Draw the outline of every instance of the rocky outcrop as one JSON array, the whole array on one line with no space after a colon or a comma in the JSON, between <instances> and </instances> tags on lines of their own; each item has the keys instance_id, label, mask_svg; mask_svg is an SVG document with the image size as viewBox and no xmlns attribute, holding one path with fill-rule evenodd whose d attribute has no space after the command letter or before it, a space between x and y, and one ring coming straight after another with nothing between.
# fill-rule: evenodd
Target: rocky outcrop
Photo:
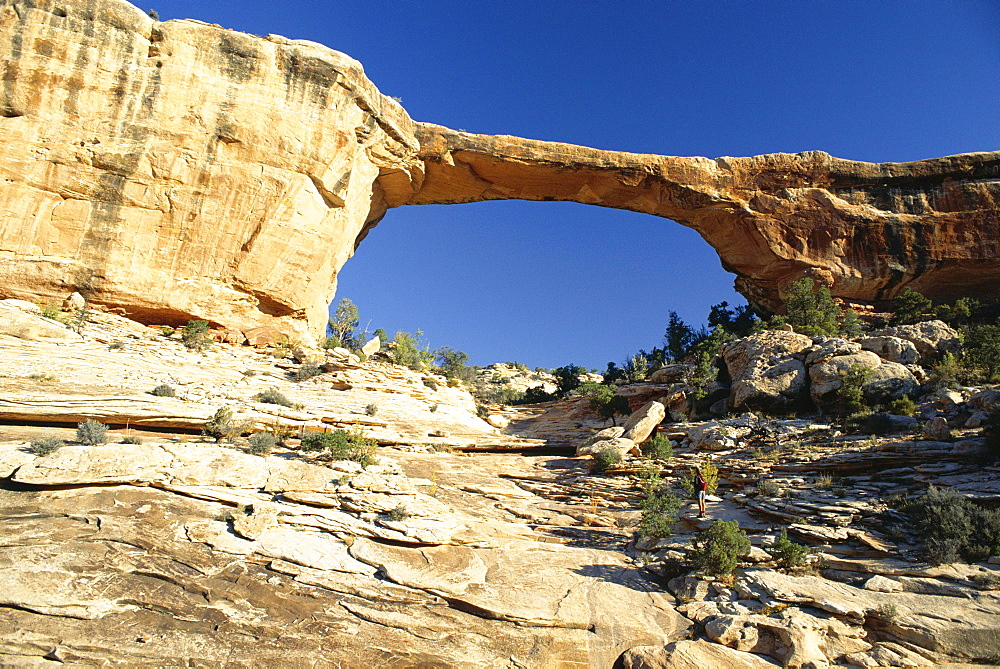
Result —
<instances>
[{"instance_id":1,"label":"rocky outcrop","mask_svg":"<svg viewBox=\"0 0 1000 669\"><path fill-rule=\"evenodd\" d=\"M503 136L476 135L413 122L398 103L380 94L355 60L318 44L271 35L260 38L192 20L157 22L123 0L13 0L0 7L0 145L5 155L0 192L0 280L3 296L58 302L75 290L94 303L113 306L147 322L177 324L196 317L243 332L264 326L305 338L322 332L338 272L368 231L392 206L508 199L573 201L658 215L694 228L713 246L749 301L764 309L779 310L781 289L790 281L808 275L829 285L833 295L855 302L879 302L908 286L937 299L994 296L992 277L1000 268L1000 153L976 153L908 163L875 164L839 159L820 152L712 159L633 154Z\"/></svg>"},{"instance_id":2,"label":"rocky outcrop","mask_svg":"<svg viewBox=\"0 0 1000 669\"><path fill-rule=\"evenodd\" d=\"M0 57L3 81L0 97L0 143L4 156L0 195L0 278L4 296L57 302L76 290L93 303L117 307L147 322L177 324L197 317L240 330L272 324L287 332L322 332L339 270L373 223L409 197L422 172L411 120L398 103L380 94L355 60L319 44L275 36L260 38L192 20L158 22L123 0L13 1L0 6Z\"/></svg>"}]
</instances>

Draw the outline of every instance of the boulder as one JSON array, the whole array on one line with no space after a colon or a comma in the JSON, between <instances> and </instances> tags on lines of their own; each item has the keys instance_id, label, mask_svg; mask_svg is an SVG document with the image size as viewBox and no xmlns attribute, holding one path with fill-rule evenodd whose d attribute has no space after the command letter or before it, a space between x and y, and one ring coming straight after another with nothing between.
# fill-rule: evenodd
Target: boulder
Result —
<instances>
[{"instance_id":1,"label":"boulder","mask_svg":"<svg viewBox=\"0 0 1000 669\"><path fill-rule=\"evenodd\" d=\"M635 455L639 455L639 449L635 442L625 438L619 437L616 438L600 440L585 446L578 447L576 452L577 456L596 456L600 453L606 451L614 451L623 456L630 453Z\"/></svg>"},{"instance_id":2,"label":"boulder","mask_svg":"<svg viewBox=\"0 0 1000 669\"><path fill-rule=\"evenodd\" d=\"M994 389L989 389L975 393L968 399L967 403L972 410L988 413L1000 408L1000 390Z\"/></svg>"},{"instance_id":3,"label":"boulder","mask_svg":"<svg viewBox=\"0 0 1000 669\"><path fill-rule=\"evenodd\" d=\"M863 386L863 392L866 399L870 404L883 403L914 394L919 390L919 383L910 370L905 366L899 363L885 361L873 370L871 375Z\"/></svg>"},{"instance_id":4,"label":"boulder","mask_svg":"<svg viewBox=\"0 0 1000 669\"><path fill-rule=\"evenodd\" d=\"M947 441L951 440L952 436L951 430L946 419L940 415L924 423L922 428L922 432L925 439L936 441Z\"/></svg>"},{"instance_id":5,"label":"boulder","mask_svg":"<svg viewBox=\"0 0 1000 669\"><path fill-rule=\"evenodd\" d=\"M814 365L809 368L809 377L811 381L810 395L814 403L818 405L828 403L834 399L834 394L843 386L843 378L849 371L852 366L857 365L871 369L881 366L881 359L875 354L869 351L859 351L853 354L836 356Z\"/></svg>"},{"instance_id":6,"label":"boulder","mask_svg":"<svg viewBox=\"0 0 1000 669\"><path fill-rule=\"evenodd\" d=\"M806 355L805 362L807 366L815 365L826 361L834 357L850 355L860 352L862 348L860 344L843 339L837 338L823 339L813 346Z\"/></svg>"},{"instance_id":7,"label":"boulder","mask_svg":"<svg viewBox=\"0 0 1000 669\"><path fill-rule=\"evenodd\" d=\"M37 306L29 304L34 310L23 309L20 304L21 300L2 300L0 304L0 334L8 335L27 340L66 339L80 339L78 335L61 323L52 319L41 316Z\"/></svg>"},{"instance_id":8,"label":"boulder","mask_svg":"<svg viewBox=\"0 0 1000 669\"><path fill-rule=\"evenodd\" d=\"M658 401L651 401L632 414L623 426L624 431L622 436L637 444L646 441L666 416L666 407Z\"/></svg>"},{"instance_id":9,"label":"boulder","mask_svg":"<svg viewBox=\"0 0 1000 669\"><path fill-rule=\"evenodd\" d=\"M907 365L916 363L921 356L913 342L898 337L885 335L887 336L868 337L860 340L860 345L862 349L873 352L884 360Z\"/></svg>"},{"instance_id":10,"label":"boulder","mask_svg":"<svg viewBox=\"0 0 1000 669\"><path fill-rule=\"evenodd\" d=\"M279 341L282 336L281 331L275 327L267 326L261 326L243 330L243 333L249 345L259 348L265 347Z\"/></svg>"},{"instance_id":11,"label":"boulder","mask_svg":"<svg viewBox=\"0 0 1000 669\"><path fill-rule=\"evenodd\" d=\"M297 347L292 350L292 355L296 362L303 364L309 363L314 364L323 364L326 360L326 353L321 349L315 349L304 347Z\"/></svg>"},{"instance_id":12,"label":"boulder","mask_svg":"<svg viewBox=\"0 0 1000 669\"><path fill-rule=\"evenodd\" d=\"M86 299L78 292L74 292L65 298L62 305L63 310L72 311L83 309L86 305Z\"/></svg>"},{"instance_id":13,"label":"boulder","mask_svg":"<svg viewBox=\"0 0 1000 669\"><path fill-rule=\"evenodd\" d=\"M233 530L239 535L247 539L256 540L263 536L266 531L278 526L278 512L276 508L270 505L262 504L255 504L251 514L236 514L233 519Z\"/></svg>"},{"instance_id":14,"label":"boulder","mask_svg":"<svg viewBox=\"0 0 1000 669\"><path fill-rule=\"evenodd\" d=\"M738 446L737 437L742 436L741 432L734 428L715 421L709 421L700 426L692 428L688 431L691 448L695 450L716 451L732 450Z\"/></svg>"},{"instance_id":15,"label":"boulder","mask_svg":"<svg viewBox=\"0 0 1000 669\"><path fill-rule=\"evenodd\" d=\"M362 353L367 357L372 355L380 350L381 346L381 342L380 337L376 335L361 348Z\"/></svg>"},{"instance_id":16,"label":"boulder","mask_svg":"<svg viewBox=\"0 0 1000 669\"><path fill-rule=\"evenodd\" d=\"M721 645L689 640L681 640L662 647L644 646L631 648L620 657L620 666L624 669L705 669L721 667L728 669L775 669L783 665L768 658L732 649Z\"/></svg>"},{"instance_id":17,"label":"boulder","mask_svg":"<svg viewBox=\"0 0 1000 669\"><path fill-rule=\"evenodd\" d=\"M488 414L485 419L488 424L499 429L505 429L510 423L510 419L500 414Z\"/></svg>"},{"instance_id":18,"label":"boulder","mask_svg":"<svg viewBox=\"0 0 1000 669\"><path fill-rule=\"evenodd\" d=\"M681 383L686 381L694 371L696 365L688 364L672 364L661 367L654 371L648 376L647 381L654 383Z\"/></svg>"},{"instance_id":19,"label":"boulder","mask_svg":"<svg viewBox=\"0 0 1000 669\"><path fill-rule=\"evenodd\" d=\"M595 433L582 442L577 447L577 456L581 455L581 449L585 449L599 442L621 437L624 432L624 427L620 426L616 426L603 429Z\"/></svg>"},{"instance_id":20,"label":"boulder","mask_svg":"<svg viewBox=\"0 0 1000 669\"><path fill-rule=\"evenodd\" d=\"M949 326L940 320L933 320L915 324L898 326L880 330L871 333L871 337L895 337L911 342L923 359L945 353L957 353L960 349L960 341L959 334Z\"/></svg>"},{"instance_id":21,"label":"boulder","mask_svg":"<svg viewBox=\"0 0 1000 669\"><path fill-rule=\"evenodd\" d=\"M806 389L807 377L803 360L805 351L813 345L811 338L791 332L765 331L730 343L723 347L721 353L732 381L729 403L732 409L755 408L765 410L781 409L798 401Z\"/></svg>"}]
</instances>

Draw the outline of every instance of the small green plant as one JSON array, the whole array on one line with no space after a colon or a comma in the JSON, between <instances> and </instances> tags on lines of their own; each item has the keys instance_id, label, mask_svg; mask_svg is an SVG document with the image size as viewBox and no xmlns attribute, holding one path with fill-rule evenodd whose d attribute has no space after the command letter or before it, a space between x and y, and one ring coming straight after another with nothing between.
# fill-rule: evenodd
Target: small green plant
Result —
<instances>
[{"instance_id":1,"label":"small green plant","mask_svg":"<svg viewBox=\"0 0 1000 669\"><path fill-rule=\"evenodd\" d=\"M758 482L757 489L758 496L768 498L773 498L781 496L781 488L776 482L771 479L763 479Z\"/></svg>"},{"instance_id":2,"label":"small green plant","mask_svg":"<svg viewBox=\"0 0 1000 669\"><path fill-rule=\"evenodd\" d=\"M215 413L212 418L207 421L203 428L204 434L215 439L217 443L224 439L231 440L248 431L251 426L250 421L246 420L237 421L233 419L233 410L229 407L220 407Z\"/></svg>"},{"instance_id":3,"label":"small green plant","mask_svg":"<svg viewBox=\"0 0 1000 669\"><path fill-rule=\"evenodd\" d=\"M787 569L799 567L803 565L810 551L809 547L804 545L793 542L787 538L787 529L782 529L781 533L777 538L771 550L771 554L779 567Z\"/></svg>"},{"instance_id":4,"label":"small green plant","mask_svg":"<svg viewBox=\"0 0 1000 669\"><path fill-rule=\"evenodd\" d=\"M185 347L191 350L200 351L207 349L212 344L212 339L209 330L209 323L205 320L190 320L181 332L181 340Z\"/></svg>"},{"instance_id":5,"label":"small green plant","mask_svg":"<svg viewBox=\"0 0 1000 669\"><path fill-rule=\"evenodd\" d=\"M746 533L740 529L737 521L723 521L717 519L707 528L697 534L692 543L693 549L689 554L690 561L698 568L711 575L721 576L733 573L742 558L750 554L751 545Z\"/></svg>"},{"instance_id":6,"label":"small green plant","mask_svg":"<svg viewBox=\"0 0 1000 669\"><path fill-rule=\"evenodd\" d=\"M41 316L55 320L61 320L61 311L58 306L53 303L47 303L41 306Z\"/></svg>"},{"instance_id":7,"label":"small green plant","mask_svg":"<svg viewBox=\"0 0 1000 669\"><path fill-rule=\"evenodd\" d=\"M822 471L821 473L817 474L816 479L814 484L817 489L826 489L832 487L833 479L831 475Z\"/></svg>"},{"instance_id":8,"label":"small green plant","mask_svg":"<svg viewBox=\"0 0 1000 669\"><path fill-rule=\"evenodd\" d=\"M377 414L378 410L378 405L375 403L369 403L365 408L365 414L371 417L373 417Z\"/></svg>"},{"instance_id":9,"label":"small green plant","mask_svg":"<svg viewBox=\"0 0 1000 669\"><path fill-rule=\"evenodd\" d=\"M135 435L128 435L123 437L121 441L122 444L135 445L140 445L143 443L143 439L139 436Z\"/></svg>"},{"instance_id":10,"label":"small green plant","mask_svg":"<svg viewBox=\"0 0 1000 669\"><path fill-rule=\"evenodd\" d=\"M701 472L707 484L706 495L712 495L717 491L718 485L718 468L710 462L701 465ZM695 484L697 473L693 468L688 470L684 477L681 479L680 484L688 497L695 496Z\"/></svg>"},{"instance_id":11,"label":"small green plant","mask_svg":"<svg viewBox=\"0 0 1000 669\"><path fill-rule=\"evenodd\" d=\"M425 377L422 381L425 386L432 390L437 390L438 386L437 382L433 378Z\"/></svg>"},{"instance_id":12,"label":"small green plant","mask_svg":"<svg viewBox=\"0 0 1000 669\"><path fill-rule=\"evenodd\" d=\"M881 619L887 621L891 621L897 618L899 614L897 608L894 604L885 602L878 605L875 610L875 614Z\"/></svg>"},{"instance_id":13,"label":"small green plant","mask_svg":"<svg viewBox=\"0 0 1000 669\"><path fill-rule=\"evenodd\" d=\"M401 504L390 510L386 515L387 520L393 522L400 522L404 521L410 517L410 514L405 505Z\"/></svg>"},{"instance_id":14,"label":"small green plant","mask_svg":"<svg viewBox=\"0 0 1000 669\"><path fill-rule=\"evenodd\" d=\"M124 348L125 343L118 340L116 340L108 344L108 351L120 350Z\"/></svg>"},{"instance_id":15,"label":"small green plant","mask_svg":"<svg viewBox=\"0 0 1000 669\"><path fill-rule=\"evenodd\" d=\"M842 384L837 393L846 413L855 413L860 412L868 408L863 391L863 387L873 373L872 369L858 364L852 364L842 378Z\"/></svg>"},{"instance_id":16,"label":"small green plant","mask_svg":"<svg viewBox=\"0 0 1000 669\"><path fill-rule=\"evenodd\" d=\"M671 535L682 505L682 500L671 493L658 490L658 476L655 480L649 481L644 484L648 488L646 496L640 504L642 510L638 528L640 535L657 538L662 538Z\"/></svg>"},{"instance_id":17,"label":"small green plant","mask_svg":"<svg viewBox=\"0 0 1000 669\"><path fill-rule=\"evenodd\" d=\"M41 457L52 453L65 445L65 441L52 437L32 440L27 450L32 454Z\"/></svg>"},{"instance_id":18,"label":"small green plant","mask_svg":"<svg viewBox=\"0 0 1000 669\"><path fill-rule=\"evenodd\" d=\"M291 408L294 404L287 397L275 388L270 388L253 396L253 400L263 403L278 405Z\"/></svg>"},{"instance_id":19,"label":"small green plant","mask_svg":"<svg viewBox=\"0 0 1000 669\"><path fill-rule=\"evenodd\" d=\"M887 408L889 413L891 414L903 416L912 416L916 411L916 403L908 396L903 396L901 398L891 401Z\"/></svg>"},{"instance_id":20,"label":"small green plant","mask_svg":"<svg viewBox=\"0 0 1000 669\"><path fill-rule=\"evenodd\" d=\"M160 331L161 335L168 338L175 334L176 330L174 327L168 326L161 326Z\"/></svg>"},{"instance_id":21,"label":"small green plant","mask_svg":"<svg viewBox=\"0 0 1000 669\"><path fill-rule=\"evenodd\" d=\"M151 392L152 395L159 397L176 397L176 392L170 385L166 384L160 384L154 388Z\"/></svg>"},{"instance_id":22,"label":"small green plant","mask_svg":"<svg viewBox=\"0 0 1000 669\"><path fill-rule=\"evenodd\" d=\"M49 373L34 373L26 377L32 380L42 382L54 382L59 380L57 377Z\"/></svg>"},{"instance_id":23,"label":"small green plant","mask_svg":"<svg viewBox=\"0 0 1000 669\"><path fill-rule=\"evenodd\" d=\"M253 455L266 456L274 449L277 444L275 435L269 432L259 432L253 434L248 438L249 446L248 452Z\"/></svg>"},{"instance_id":24,"label":"small green plant","mask_svg":"<svg viewBox=\"0 0 1000 669\"><path fill-rule=\"evenodd\" d=\"M95 420L89 419L84 422L78 424L76 438L77 441L84 444L93 445L104 444L107 440L107 426Z\"/></svg>"},{"instance_id":25,"label":"small green plant","mask_svg":"<svg viewBox=\"0 0 1000 669\"><path fill-rule=\"evenodd\" d=\"M437 411L439 405L436 403L429 405L429 411L433 413Z\"/></svg>"},{"instance_id":26,"label":"small green plant","mask_svg":"<svg viewBox=\"0 0 1000 669\"><path fill-rule=\"evenodd\" d=\"M608 449L598 452L593 459L593 471L597 473L603 473L622 462L622 457L621 453L613 449Z\"/></svg>"},{"instance_id":27,"label":"small green plant","mask_svg":"<svg viewBox=\"0 0 1000 669\"><path fill-rule=\"evenodd\" d=\"M356 461L364 467L375 464L376 441L365 437L361 431L351 432L339 429L333 432L313 433L301 440L301 450L308 451L328 450L335 459Z\"/></svg>"},{"instance_id":28,"label":"small green plant","mask_svg":"<svg viewBox=\"0 0 1000 669\"><path fill-rule=\"evenodd\" d=\"M251 369L247 369L242 372L243 376L248 378L256 376L257 372Z\"/></svg>"},{"instance_id":29,"label":"small green plant","mask_svg":"<svg viewBox=\"0 0 1000 669\"><path fill-rule=\"evenodd\" d=\"M673 457L673 444L667 436L663 435L656 435L640 447L643 456L649 459L668 460Z\"/></svg>"},{"instance_id":30,"label":"small green plant","mask_svg":"<svg viewBox=\"0 0 1000 669\"><path fill-rule=\"evenodd\" d=\"M313 362L305 362L298 367L295 372L295 380L299 382L304 381L319 375L322 374L322 370L319 365Z\"/></svg>"},{"instance_id":31,"label":"small green plant","mask_svg":"<svg viewBox=\"0 0 1000 669\"><path fill-rule=\"evenodd\" d=\"M982 573L974 574L971 578L972 582L979 588L983 590L1000 590L1000 575L993 572L980 572Z\"/></svg>"}]
</instances>

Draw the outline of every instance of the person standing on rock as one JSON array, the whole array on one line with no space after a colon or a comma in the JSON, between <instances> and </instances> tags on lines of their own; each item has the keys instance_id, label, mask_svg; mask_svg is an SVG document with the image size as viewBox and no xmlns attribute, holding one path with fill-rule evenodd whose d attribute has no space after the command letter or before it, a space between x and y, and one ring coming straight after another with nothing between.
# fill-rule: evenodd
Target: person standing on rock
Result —
<instances>
[{"instance_id":1,"label":"person standing on rock","mask_svg":"<svg viewBox=\"0 0 1000 669\"><path fill-rule=\"evenodd\" d=\"M695 485L698 495L699 517L704 517L706 513L706 497L708 484L699 466L696 470L696 474Z\"/></svg>"}]
</instances>

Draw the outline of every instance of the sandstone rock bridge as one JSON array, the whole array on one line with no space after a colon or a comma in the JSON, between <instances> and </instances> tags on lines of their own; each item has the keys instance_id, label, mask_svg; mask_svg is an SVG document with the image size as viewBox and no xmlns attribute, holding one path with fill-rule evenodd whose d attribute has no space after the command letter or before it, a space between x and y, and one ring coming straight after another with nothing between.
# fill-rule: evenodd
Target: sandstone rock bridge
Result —
<instances>
[{"instance_id":1,"label":"sandstone rock bridge","mask_svg":"<svg viewBox=\"0 0 1000 669\"><path fill-rule=\"evenodd\" d=\"M859 304L885 301L909 286L937 299L997 296L995 278L1000 267L1000 152L976 153L905 163L874 164L835 158L821 152L713 159L632 154L502 136L475 135L412 121L401 105L377 91L358 62L319 44L271 35L261 38L192 20L157 22L124 0L0 0L0 142L6 158L0 166L0 291L4 296L51 301L77 289L93 302L121 310L146 322L180 323L194 317L243 331L264 324L304 334L322 331L339 270L389 208L410 204L460 203L501 199L573 201L657 215L693 228L718 252L724 267L736 275L736 286L756 307L777 310L783 286L806 275L828 284L834 295Z\"/></svg>"}]
</instances>

